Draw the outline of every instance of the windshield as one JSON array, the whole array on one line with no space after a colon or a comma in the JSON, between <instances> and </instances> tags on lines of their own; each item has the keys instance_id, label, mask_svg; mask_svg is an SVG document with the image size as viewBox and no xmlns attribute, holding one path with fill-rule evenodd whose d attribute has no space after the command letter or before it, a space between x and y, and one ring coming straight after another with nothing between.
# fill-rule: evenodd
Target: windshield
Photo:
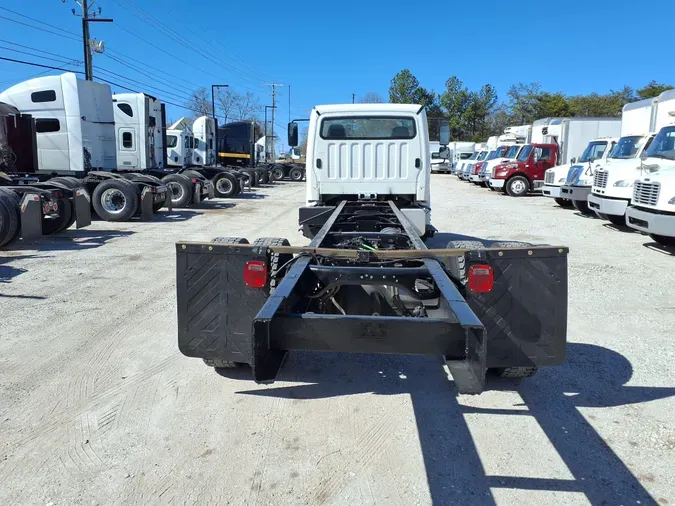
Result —
<instances>
[{"instance_id":1,"label":"windshield","mask_svg":"<svg viewBox=\"0 0 675 506\"><path fill-rule=\"evenodd\" d=\"M520 152L517 158L518 161L524 162L528 160L531 152L532 152L533 146L531 145L527 145L523 147L523 148Z\"/></svg>"},{"instance_id":2,"label":"windshield","mask_svg":"<svg viewBox=\"0 0 675 506\"><path fill-rule=\"evenodd\" d=\"M504 156L506 158L511 159L515 159L521 147L522 146L517 146L515 145L510 147Z\"/></svg>"},{"instance_id":3,"label":"windshield","mask_svg":"<svg viewBox=\"0 0 675 506\"><path fill-rule=\"evenodd\" d=\"M492 150L494 151L490 151L486 159L485 160L487 161L495 159L497 156L499 151L497 150Z\"/></svg>"},{"instance_id":4,"label":"windshield","mask_svg":"<svg viewBox=\"0 0 675 506\"><path fill-rule=\"evenodd\" d=\"M671 160L675 160L675 126L669 126L661 129L647 150L647 154L649 157L662 158Z\"/></svg>"},{"instance_id":5,"label":"windshield","mask_svg":"<svg viewBox=\"0 0 675 506\"><path fill-rule=\"evenodd\" d=\"M602 158L607 147L607 141L597 141L589 143L589 144L579 160L577 162L582 163L588 162L592 160L597 160Z\"/></svg>"},{"instance_id":6,"label":"windshield","mask_svg":"<svg viewBox=\"0 0 675 506\"><path fill-rule=\"evenodd\" d=\"M486 151L481 151L476 159L476 160L481 161L485 159L488 154L488 152Z\"/></svg>"},{"instance_id":7,"label":"windshield","mask_svg":"<svg viewBox=\"0 0 675 506\"><path fill-rule=\"evenodd\" d=\"M636 157L640 149L644 143L645 137L641 136L627 136L619 139L609 155L609 158L614 159L631 159Z\"/></svg>"},{"instance_id":8,"label":"windshield","mask_svg":"<svg viewBox=\"0 0 675 506\"><path fill-rule=\"evenodd\" d=\"M508 146L503 146L499 148L498 147L496 154L496 158L500 158L504 157L509 148Z\"/></svg>"},{"instance_id":9,"label":"windshield","mask_svg":"<svg viewBox=\"0 0 675 506\"><path fill-rule=\"evenodd\" d=\"M167 135L167 147L169 148L173 148L177 146L177 136L173 135Z\"/></svg>"},{"instance_id":10,"label":"windshield","mask_svg":"<svg viewBox=\"0 0 675 506\"><path fill-rule=\"evenodd\" d=\"M473 157L477 154L475 153L461 153L458 157L462 160L473 159Z\"/></svg>"},{"instance_id":11,"label":"windshield","mask_svg":"<svg viewBox=\"0 0 675 506\"><path fill-rule=\"evenodd\" d=\"M478 157L480 153L479 152L475 152L467 159L470 160L474 160Z\"/></svg>"}]
</instances>

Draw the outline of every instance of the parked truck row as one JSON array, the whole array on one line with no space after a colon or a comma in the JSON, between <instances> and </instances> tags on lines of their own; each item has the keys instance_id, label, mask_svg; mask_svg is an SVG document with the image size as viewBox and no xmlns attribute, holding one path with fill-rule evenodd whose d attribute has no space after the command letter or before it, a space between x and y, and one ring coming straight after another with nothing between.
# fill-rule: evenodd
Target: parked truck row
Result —
<instances>
[{"instance_id":1,"label":"parked truck row","mask_svg":"<svg viewBox=\"0 0 675 506\"><path fill-rule=\"evenodd\" d=\"M92 212L105 221L126 221L136 216L149 221L161 208L188 207L206 199L235 197L249 188L287 177L297 181L304 179L304 166L300 169L296 163L269 164L260 156L261 134L253 122L231 123L219 126L214 118L203 116L193 120L182 118L167 128L165 106L158 99L143 93L112 94L109 85L79 79L72 72L60 75L41 77L22 82L0 93L0 247L17 237L31 239L63 230L76 223L78 228L90 224Z\"/></svg>"},{"instance_id":2,"label":"parked truck row","mask_svg":"<svg viewBox=\"0 0 675 506\"><path fill-rule=\"evenodd\" d=\"M573 208L585 215L593 215L619 226L626 226L649 234L654 241L665 246L675 246L675 91L669 90L654 98L626 104L621 117L593 118L545 118L535 121L530 128L530 136L507 140L507 134L524 131L519 127L509 127L501 137L492 137L482 145L477 144L467 159L450 168L460 179L517 197L532 192L539 192L564 208Z\"/></svg>"}]
</instances>

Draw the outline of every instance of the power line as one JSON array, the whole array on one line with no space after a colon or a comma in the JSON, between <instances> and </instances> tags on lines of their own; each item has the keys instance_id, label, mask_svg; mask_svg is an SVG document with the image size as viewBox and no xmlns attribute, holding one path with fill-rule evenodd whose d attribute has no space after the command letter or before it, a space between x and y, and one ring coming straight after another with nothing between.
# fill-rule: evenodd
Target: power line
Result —
<instances>
[{"instance_id":1,"label":"power line","mask_svg":"<svg viewBox=\"0 0 675 506\"><path fill-rule=\"evenodd\" d=\"M13 22L25 26L58 36L79 42L80 42L80 39L48 30L38 27L33 26L23 22L11 19L4 16L0 16L0 19L4 19L8 21Z\"/></svg>"},{"instance_id":2,"label":"power line","mask_svg":"<svg viewBox=\"0 0 675 506\"><path fill-rule=\"evenodd\" d=\"M78 35L62 28L31 17L12 10L4 7L0 7L0 9L18 16L35 22L65 33L75 40L80 41L80 39ZM24 24L13 19L8 18L3 18L20 24ZM39 27L35 27L28 25L24 25L33 28L41 29Z\"/></svg>"}]
</instances>

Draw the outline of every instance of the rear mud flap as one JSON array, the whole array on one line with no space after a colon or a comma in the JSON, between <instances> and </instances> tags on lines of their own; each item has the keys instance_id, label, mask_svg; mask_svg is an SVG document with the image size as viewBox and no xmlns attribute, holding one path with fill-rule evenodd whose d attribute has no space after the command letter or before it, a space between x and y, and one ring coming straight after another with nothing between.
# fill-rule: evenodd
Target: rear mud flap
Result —
<instances>
[{"instance_id":1,"label":"rear mud flap","mask_svg":"<svg viewBox=\"0 0 675 506\"><path fill-rule=\"evenodd\" d=\"M76 216L76 228L78 229L89 226L91 223L91 199L87 191L83 188L79 188L74 191L74 208Z\"/></svg>"},{"instance_id":2,"label":"rear mud flap","mask_svg":"<svg viewBox=\"0 0 675 506\"><path fill-rule=\"evenodd\" d=\"M21 236L24 241L36 240L42 237L42 202L39 194L25 193L21 201L21 220L20 224L21 228Z\"/></svg>"},{"instance_id":3,"label":"rear mud flap","mask_svg":"<svg viewBox=\"0 0 675 506\"><path fill-rule=\"evenodd\" d=\"M150 187L145 187L142 191L140 200L141 208L141 221L151 221L153 217L153 211L154 195Z\"/></svg>"},{"instance_id":4,"label":"rear mud flap","mask_svg":"<svg viewBox=\"0 0 675 506\"><path fill-rule=\"evenodd\" d=\"M194 183L194 187L192 199L192 203L193 205L197 205L201 203L201 194L202 188L201 183L198 181Z\"/></svg>"}]
</instances>

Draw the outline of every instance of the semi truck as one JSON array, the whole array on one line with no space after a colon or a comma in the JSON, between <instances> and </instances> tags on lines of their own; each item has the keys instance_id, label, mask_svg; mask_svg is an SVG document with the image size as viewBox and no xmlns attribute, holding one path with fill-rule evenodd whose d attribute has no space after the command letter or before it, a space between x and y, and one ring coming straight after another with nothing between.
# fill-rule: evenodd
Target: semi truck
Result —
<instances>
[{"instance_id":1,"label":"semi truck","mask_svg":"<svg viewBox=\"0 0 675 506\"><path fill-rule=\"evenodd\" d=\"M445 249L427 249L423 239L434 231L430 224L431 203L427 119L423 106L404 104L340 104L313 108L308 127L306 205L299 210L299 223L311 241L308 246L293 247L282 237L259 238L252 243L242 237L221 237L209 242L177 242L178 348L185 356L199 358L222 374L233 368L250 367L252 379L259 383L274 383L289 350L433 355L445 359L458 393L477 394L485 390L487 370L511 379L532 376L539 366L559 365L565 360L567 313L567 248L498 242L451 241ZM297 122L289 124L289 145L298 145ZM440 125L442 142L450 136L447 123Z\"/></svg>"},{"instance_id":2,"label":"semi truck","mask_svg":"<svg viewBox=\"0 0 675 506\"><path fill-rule=\"evenodd\" d=\"M524 148L525 144L513 144L502 147L504 148L503 155L496 158L484 164L479 173L479 180L483 186L489 187L489 182L493 175L497 166L504 164L517 159L519 153Z\"/></svg>"},{"instance_id":3,"label":"semi truck","mask_svg":"<svg viewBox=\"0 0 675 506\"><path fill-rule=\"evenodd\" d=\"M675 247L675 106L675 90L670 90L661 94L658 98L656 121L657 126L662 125L651 144L641 155L641 175L634 182L630 206L626 210L626 222L628 226L648 234L656 242L667 247Z\"/></svg>"},{"instance_id":4,"label":"semi truck","mask_svg":"<svg viewBox=\"0 0 675 506\"><path fill-rule=\"evenodd\" d=\"M588 196L588 205L600 217L620 226L626 226L625 213L633 195L634 181L641 176L642 170L641 156L654 139L656 130L666 124L657 124L657 112L660 104L658 97L624 105L622 116L622 136L609 158L606 164L595 172L592 190L592 194ZM672 111L673 102L664 101L662 111L666 112L669 104ZM663 120L667 121L668 115L664 114Z\"/></svg>"},{"instance_id":5,"label":"semi truck","mask_svg":"<svg viewBox=\"0 0 675 506\"><path fill-rule=\"evenodd\" d=\"M556 165L558 157L558 144L531 143L524 146L520 149L516 159L496 166L488 183L491 189L502 191L510 196L519 197L538 189L543 185L544 172L551 167Z\"/></svg>"}]
</instances>

